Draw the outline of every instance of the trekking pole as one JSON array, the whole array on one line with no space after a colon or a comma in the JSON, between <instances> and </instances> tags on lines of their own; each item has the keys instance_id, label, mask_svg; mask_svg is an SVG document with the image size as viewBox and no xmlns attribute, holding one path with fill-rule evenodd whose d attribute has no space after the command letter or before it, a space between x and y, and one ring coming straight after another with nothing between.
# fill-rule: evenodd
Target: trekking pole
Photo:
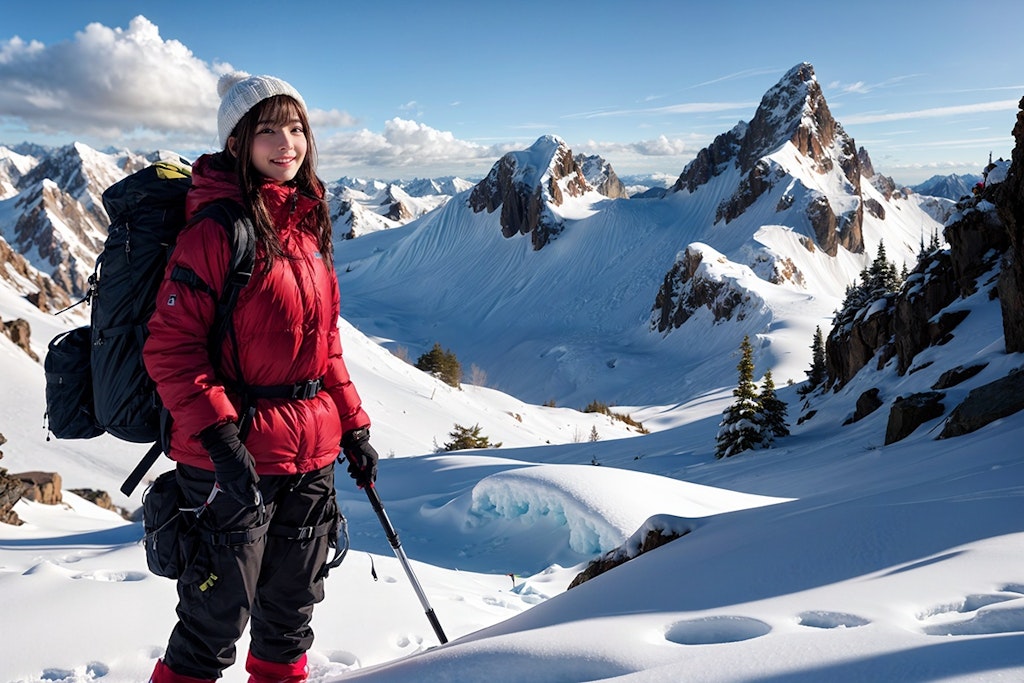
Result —
<instances>
[{"instance_id":1,"label":"trekking pole","mask_svg":"<svg viewBox=\"0 0 1024 683\"><path fill-rule=\"evenodd\" d=\"M415 575L407 557L401 545L397 532L391 523L385 511L381 500L372 482L371 483L364 488L371 505L376 513L384 530L389 542L409 579L425 612L427 618L441 644L449 642L424 592Z\"/></svg>"}]
</instances>

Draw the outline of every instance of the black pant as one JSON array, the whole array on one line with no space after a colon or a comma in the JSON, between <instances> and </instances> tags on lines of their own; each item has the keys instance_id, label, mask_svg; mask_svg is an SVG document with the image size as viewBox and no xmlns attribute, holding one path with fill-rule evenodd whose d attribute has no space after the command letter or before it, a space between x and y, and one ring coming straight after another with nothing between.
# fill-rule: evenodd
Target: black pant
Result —
<instances>
[{"instance_id":1,"label":"black pant","mask_svg":"<svg viewBox=\"0 0 1024 683\"><path fill-rule=\"evenodd\" d=\"M179 601L176 610L179 619L170 636L163 662L176 673L199 678L216 678L235 661L235 644L250 619L251 653L264 661L286 663L297 661L312 645L314 635L309 625L314 604L324 599L322 570L331 545L336 541L339 515L334 492L334 463L318 471L296 475L262 476L259 485L265 505L265 518L256 507L244 508L230 496L221 492L198 518L199 533L194 542L194 558L177 582ZM210 494L214 481L213 472L178 464L177 477L190 505L201 506Z\"/></svg>"}]
</instances>

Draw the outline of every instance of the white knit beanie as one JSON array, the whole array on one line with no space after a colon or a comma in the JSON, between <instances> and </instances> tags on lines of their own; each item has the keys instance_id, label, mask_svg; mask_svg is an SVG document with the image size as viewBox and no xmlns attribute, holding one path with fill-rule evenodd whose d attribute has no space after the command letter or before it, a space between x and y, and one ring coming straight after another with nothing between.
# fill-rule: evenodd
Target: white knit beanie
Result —
<instances>
[{"instance_id":1,"label":"white knit beanie","mask_svg":"<svg viewBox=\"0 0 1024 683\"><path fill-rule=\"evenodd\" d=\"M306 107L303 99L296 89L288 83L275 77L265 75L253 76L243 71L236 71L222 75L218 82L217 90L222 99L218 113L218 125L219 139L222 149L226 144L228 138L238 123L250 109L263 100L278 95L286 95L295 99L305 111Z\"/></svg>"}]
</instances>

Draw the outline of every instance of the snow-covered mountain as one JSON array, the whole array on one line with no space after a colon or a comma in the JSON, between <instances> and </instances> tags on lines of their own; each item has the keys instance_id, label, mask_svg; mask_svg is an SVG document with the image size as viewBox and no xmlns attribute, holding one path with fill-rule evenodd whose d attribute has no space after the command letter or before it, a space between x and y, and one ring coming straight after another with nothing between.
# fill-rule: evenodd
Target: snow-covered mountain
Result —
<instances>
[{"instance_id":1,"label":"snow-covered mountain","mask_svg":"<svg viewBox=\"0 0 1024 683\"><path fill-rule=\"evenodd\" d=\"M662 173L651 173L649 174L633 174L620 176L620 180L623 184L629 196L639 198L661 197L672 187L678 176Z\"/></svg>"},{"instance_id":2,"label":"snow-covered mountain","mask_svg":"<svg viewBox=\"0 0 1024 683\"><path fill-rule=\"evenodd\" d=\"M941 227L918 195L896 189L892 180L874 174L866 155L833 119L809 64L793 68L763 98L750 123L741 123L721 135L683 170L672 190L659 200L612 200L593 189L566 143L555 136L543 136L529 149L504 156L472 191L400 230L337 245L337 259L346 266L341 279L349 319L366 333L419 354L437 342L484 369L495 386L533 402L555 400L580 407L595 399L622 404L670 403L697 395L734 367L736 350L745 334L755 340L756 362L782 382L804 379L814 327L828 327L845 291L874 256L882 242L897 267L913 267L921 244ZM655 389L646 380L656 368L672 368ZM432 282L430 287L409 287L410 282ZM719 296L735 301L723 308Z\"/></svg>"},{"instance_id":3,"label":"snow-covered mountain","mask_svg":"<svg viewBox=\"0 0 1024 683\"><path fill-rule=\"evenodd\" d=\"M335 233L346 238L358 237L369 233L401 226L438 208L448 201L451 197L472 187L472 182L453 176L434 179L425 178L408 181L383 181L376 179L341 178L330 186L331 215L335 228Z\"/></svg>"},{"instance_id":4,"label":"snow-covered mountain","mask_svg":"<svg viewBox=\"0 0 1024 683\"><path fill-rule=\"evenodd\" d=\"M129 153L111 155L100 153L82 144L76 143L48 152L45 156L33 158L4 149L0 154L6 161L0 172L5 190L0 201L0 236L36 270L54 283L66 295L52 303L64 305L68 296L76 297L84 294L96 255L102 246L108 221L100 196L104 188L147 162L143 157Z\"/></svg>"},{"instance_id":5,"label":"snow-covered mountain","mask_svg":"<svg viewBox=\"0 0 1024 683\"><path fill-rule=\"evenodd\" d=\"M970 195L975 185L983 180L982 175L968 174L963 175L951 174L949 175L935 175L920 183L911 187L916 193L937 197L941 197L956 201L965 196Z\"/></svg>"},{"instance_id":6,"label":"snow-covered mountain","mask_svg":"<svg viewBox=\"0 0 1024 683\"><path fill-rule=\"evenodd\" d=\"M601 194L612 199L629 198L629 192L617 175L609 162L601 157L596 155L576 154L575 159L588 183Z\"/></svg>"}]
</instances>

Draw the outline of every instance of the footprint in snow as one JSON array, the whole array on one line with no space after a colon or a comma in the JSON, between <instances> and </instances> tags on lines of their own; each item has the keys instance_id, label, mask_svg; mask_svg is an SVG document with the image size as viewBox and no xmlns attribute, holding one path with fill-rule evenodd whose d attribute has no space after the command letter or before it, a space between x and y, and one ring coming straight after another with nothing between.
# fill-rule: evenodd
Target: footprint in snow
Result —
<instances>
[{"instance_id":1,"label":"footprint in snow","mask_svg":"<svg viewBox=\"0 0 1024 683\"><path fill-rule=\"evenodd\" d=\"M683 645L704 645L737 642L756 638L771 633L772 627L768 624L755 618L732 616L710 616L701 618L681 621L671 625L666 629L665 637L668 641Z\"/></svg>"},{"instance_id":2,"label":"footprint in snow","mask_svg":"<svg viewBox=\"0 0 1024 683\"><path fill-rule=\"evenodd\" d=\"M808 611L798 614L799 624L804 626L823 629L842 628L852 628L867 625L870 621L861 617L851 614L838 612L822 611Z\"/></svg>"},{"instance_id":3,"label":"footprint in snow","mask_svg":"<svg viewBox=\"0 0 1024 683\"><path fill-rule=\"evenodd\" d=\"M358 669L361 665L359 659L351 652L343 650L330 651L325 653L321 653L311 650L308 654L308 683L324 683L335 680L341 675L354 669Z\"/></svg>"},{"instance_id":4,"label":"footprint in snow","mask_svg":"<svg viewBox=\"0 0 1024 683\"><path fill-rule=\"evenodd\" d=\"M1011 583L1004 586L996 592L987 594L969 594L960 601L936 606L916 615L917 619L923 623L923 633L930 635L987 635L1020 632L1024 632L1024 584Z\"/></svg>"},{"instance_id":5,"label":"footprint in snow","mask_svg":"<svg viewBox=\"0 0 1024 683\"><path fill-rule=\"evenodd\" d=\"M145 580L148 575L142 572L132 571L101 570L99 571L83 572L71 577L75 579L84 579L105 582L128 582Z\"/></svg>"},{"instance_id":6,"label":"footprint in snow","mask_svg":"<svg viewBox=\"0 0 1024 683\"><path fill-rule=\"evenodd\" d=\"M395 641L396 647L404 651L419 652L425 649L424 646L424 641L421 636L413 634L414 635L399 636Z\"/></svg>"}]
</instances>

